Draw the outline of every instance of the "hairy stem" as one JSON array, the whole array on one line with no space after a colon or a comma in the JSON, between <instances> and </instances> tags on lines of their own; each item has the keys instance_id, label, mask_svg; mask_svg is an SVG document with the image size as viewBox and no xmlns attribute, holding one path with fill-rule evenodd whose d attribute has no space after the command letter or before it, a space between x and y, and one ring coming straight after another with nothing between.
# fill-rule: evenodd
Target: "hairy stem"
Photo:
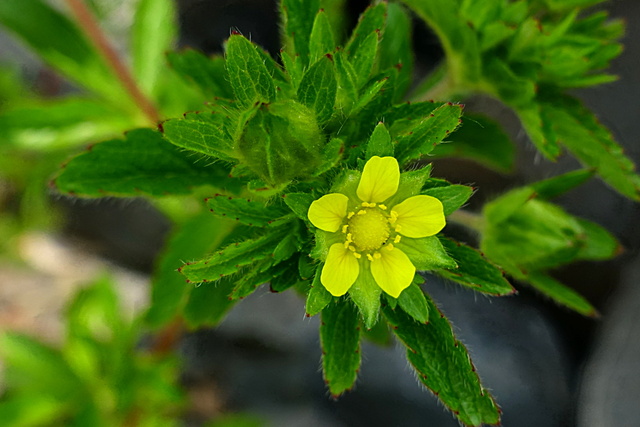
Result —
<instances>
[{"instance_id":1,"label":"hairy stem","mask_svg":"<svg viewBox=\"0 0 640 427\"><path fill-rule=\"evenodd\" d=\"M66 0L67 4L72 11L79 25L104 58L124 87L136 104L149 120L154 124L159 121L159 113L153 104L142 92L136 83L131 74L108 41L91 12L86 6L82 0Z\"/></svg>"}]
</instances>

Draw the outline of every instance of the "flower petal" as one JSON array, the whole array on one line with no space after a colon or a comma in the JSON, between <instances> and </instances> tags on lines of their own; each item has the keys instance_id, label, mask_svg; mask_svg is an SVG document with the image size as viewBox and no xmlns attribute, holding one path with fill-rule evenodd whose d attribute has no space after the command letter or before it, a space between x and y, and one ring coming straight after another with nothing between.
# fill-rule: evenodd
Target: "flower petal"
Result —
<instances>
[{"instance_id":1,"label":"flower petal","mask_svg":"<svg viewBox=\"0 0 640 427\"><path fill-rule=\"evenodd\" d=\"M412 238L420 238L435 235L444 228L446 222L444 216L442 203L435 197L424 195L419 195L408 198L391 209L397 214L396 225L401 227L396 231L404 236Z\"/></svg>"},{"instance_id":2,"label":"flower petal","mask_svg":"<svg viewBox=\"0 0 640 427\"><path fill-rule=\"evenodd\" d=\"M371 272L377 284L388 294L397 299L401 292L411 284L415 275L416 269L404 252L397 248L388 250L388 247L383 247L379 252L381 256L378 258L375 257L371 262Z\"/></svg>"},{"instance_id":3,"label":"flower petal","mask_svg":"<svg viewBox=\"0 0 640 427\"><path fill-rule=\"evenodd\" d=\"M342 243L335 243L329 249L325 263L321 273L321 282L328 291L334 296L341 296L345 294L357 279L359 272L359 262L350 250L346 249Z\"/></svg>"},{"instance_id":4,"label":"flower petal","mask_svg":"<svg viewBox=\"0 0 640 427\"><path fill-rule=\"evenodd\" d=\"M322 230L329 232L336 232L340 227L344 218L346 217L347 211L348 197L343 194L337 193L330 193L311 203L308 212L308 217L313 225Z\"/></svg>"},{"instance_id":5,"label":"flower petal","mask_svg":"<svg viewBox=\"0 0 640 427\"><path fill-rule=\"evenodd\" d=\"M373 156L366 162L357 190L357 194L360 199L365 202L381 203L395 194L398 188L400 177L399 166L397 160L393 157L385 157Z\"/></svg>"}]
</instances>

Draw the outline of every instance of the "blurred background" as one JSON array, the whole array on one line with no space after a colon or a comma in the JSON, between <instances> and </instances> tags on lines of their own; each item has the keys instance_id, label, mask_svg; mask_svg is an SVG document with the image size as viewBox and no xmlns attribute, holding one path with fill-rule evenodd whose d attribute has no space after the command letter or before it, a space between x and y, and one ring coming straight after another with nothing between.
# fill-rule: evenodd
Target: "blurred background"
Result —
<instances>
[{"instance_id":1,"label":"blurred background","mask_svg":"<svg viewBox=\"0 0 640 427\"><path fill-rule=\"evenodd\" d=\"M0 328L29 332L52 344L61 341L61 313L76 289L104 271L111 271L128 313L141 312L148 303L148 286L153 266L172 223L144 199L117 199L81 200L57 195L46 183L67 156L136 125L131 119L104 126L96 109L93 122L87 105L72 106L85 112L82 123L55 101L81 91L42 63L25 45L0 26ZM640 394L640 310L639 207L594 179L557 200L570 213L594 221L611 231L625 247L624 253L613 261L575 264L556 273L561 280L587 297L603 315L597 319L586 318L557 306L521 285L517 296L490 299L427 275L427 290L454 325L459 338L468 346L485 386L491 390L504 411L503 426L636 426L640 416L637 399ZM277 295L264 291L252 295L234 308L219 328L186 334L178 343L184 362L181 380L189 395L190 408L186 423L195 426L222 413L248 412L272 426L454 426L459 425L414 378L400 347L365 345L360 375L355 389L334 402L328 395L322 380L317 318L304 317L304 301L292 292ZM614 0L602 5L613 17L626 19L625 51L614 63L612 72L620 76L619 81L577 94L611 130L635 164L640 163L640 26L640 3L634 0ZM277 3L271 0L177 0L180 46L218 54L232 29L241 32L276 56L280 48ZM479 188L468 208L475 209L507 189L577 168L575 160L565 157L551 164L534 150L511 111L491 99L477 98L467 103L467 111L483 111L502 121L517 145L517 171L504 176L470 162L443 160L434 163L434 175ZM111 42L125 58L135 0L94 0L90 2ZM416 75L425 76L443 57L437 39L420 21L415 20ZM55 124L37 128L38 114L50 105L60 113ZM347 1L351 28L369 2ZM198 108L198 101L185 105L168 102L167 113ZM64 1L51 2L64 11Z\"/></svg>"}]
</instances>

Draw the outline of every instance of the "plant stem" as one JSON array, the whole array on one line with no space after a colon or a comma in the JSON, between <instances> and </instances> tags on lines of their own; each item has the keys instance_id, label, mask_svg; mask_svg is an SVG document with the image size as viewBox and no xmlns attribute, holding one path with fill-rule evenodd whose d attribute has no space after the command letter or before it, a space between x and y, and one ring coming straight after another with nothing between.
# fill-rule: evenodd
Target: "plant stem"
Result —
<instances>
[{"instance_id":1,"label":"plant stem","mask_svg":"<svg viewBox=\"0 0 640 427\"><path fill-rule=\"evenodd\" d=\"M479 234L482 234L485 226L485 222L482 215L465 210L457 210L449 215L446 220L462 225L475 231Z\"/></svg>"},{"instance_id":2,"label":"plant stem","mask_svg":"<svg viewBox=\"0 0 640 427\"><path fill-rule=\"evenodd\" d=\"M99 26L97 21L82 0L66 0L67 4L72 11L79 25L112 69L118 79L140 109L151 122L155 125L159 120L159 113L151 101L142 93L128 69L120 59L117 53L110 44Z\"/></svg>"}]
</instances>

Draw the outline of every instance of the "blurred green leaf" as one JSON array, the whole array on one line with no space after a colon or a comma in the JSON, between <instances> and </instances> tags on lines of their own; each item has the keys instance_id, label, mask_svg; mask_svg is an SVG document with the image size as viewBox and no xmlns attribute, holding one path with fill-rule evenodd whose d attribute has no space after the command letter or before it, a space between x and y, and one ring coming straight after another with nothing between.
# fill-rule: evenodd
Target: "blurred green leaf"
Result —
<instances>
[{"instance_id":1,"label":"blurred green leaf","mask_svg":"<svg viewBox=\"0 0 640 427\"><path fill-rule=\"evenodd\" d=\"M501 172L508 172L513 169L515 158L515 148L509 137L498 123L482 115L464 113L462 124L457 130L447 137L447 141L436 146L429 156L438 157L456 157L469 159Z\"/></svg>"},{"instance_id":2,"label":"blurred green leaf","mask_svg":"<svg viewBox=\"0 0 640 427\"><path fill-rule=\"evenodd\" d=\"M235 184L228 177L229 171L220 164L208 165L174 146L162 138L161 134L149 129L137 129L127 133L124 139L117 139L96 144L87 151L70 160L54 181L56 188L62 192L84 197L102 197L106 195L131 196L146 194L157 196L168 194L189 194L194 187L206 185L234 188Z\"/></svg>"},{"instance_id":3,"label":"blurred green leaf","mask_svg":"<svg viewBox=\"0 0 640 427\"><path fill-rule=\"evenodd\" d=\"M488 391L483 388L465 346L456 339L449 322L427 296L429 319L428 323L419 323L401 310L383 306L383 311L394 332L407 348L407 358L417 373L418 379L436 395L455 415L463 423L468 426L480 426L484 424L500 424L500 411Z\"/></svg>"},{"instance_id":4,"label":"blurred green leaf","mask_svg":"<svg viewBox=\"0 0 640 427\"><path fill-rule=\"evenodd\" d=\"M577 259L594 260L603 260L610 259L621 253L623 249L617 239L604 228L592 222L578 218L578 221L582 229L581 241L583 245L578 255Z\"/></svg>"},{"instance_id":5,"label":"blurred green leaf","mask_svg":"<svg viewBox=\"0 0 640 427\"><path fill-rule=\"evenodd\" d=\"M29 394L21 396L13 396L0 401L0 418L5 426L16 427L36 427L46 425L54 425L51 423L60 423L66 414L68 408L61 402L56 399L46 395Z\"/></svg>"},{"instance_id":6,"label":"blurred green leaf","mask_svg":"<svg viewBox=\"0 0 640 427\"><path fill-rule=\"evenodd\" d=\"M581 170L576 170L541 181L539 181L531 185L537 196L544 199L549 199L557 197L578 186L584 183L594 175L594 170L583 169Z\"/></svg>"},{"instance_id":7,"label":"blurred green leaf","mask_svg":"<svg viewBox=\"0 0 640 427\"><path fill-rule=\"evenodd\" d=\"M527 282L537 290L557 303L567 307L583 315L593 317L597 316L598 312L587 300L572 289L566 286L549 276L540 272L532 272L527 274L523 280Z\"/></svg>"},{"instance_id":8,"label":"blurred green leaf","mask_svg":"<svg viewBox=\"0 0 640 427\"><path fill-rule=\"evenodd\" d=\"M147 322L154 328L160 327L172 320L186 303L193 286L187 284L184 276L177 271L183 264L187 260L202 258L219 246L228 233L232 231L235 226L234 222L211 215L209 211L205 211L176 226L154 270L151 293L151 303L146 316ZM199 290L198 297L202 296ZM209 313L216 311L212 309ZM213 307L213 302L209 302Z\"/></svg>"},{"instance_id":9,"label":"blurred green leaf","mask_svg":"<svg viewBox=\"0 0 640 427\"><path fill-rule=\"evenodd\" d=\"M176 13L174 0L140 0L137 6L132 29L131 48L131 53L133 65L133 72L136 80L145 93L152 96L159 92L158 78L166 66L165 61L165 52L173 47L177 33Z\"/></svg>"},{"instance_id":10,"label":"blurred green leaf","mask_svg":"<svg viewBox=\"0 0 640 427\"><path fill-rule=\"evenodd\" d=\"M330 393L334 396L338 396L351 388L355 382L361 360L359 343L360 339L358 312L349 301L343 299L338 302L327 305L322 311L322 323L320 329L320 338L323 351L322 361L324 378L329 388Z\"/></svg>"},{"instance_id":11,"label":"blurred green leaf","mask_svg":"<svg viewBox=\"0 0 640 427\"><path fill-rule=\"evenodd\" d=\"M402 6L396 3L388 3L387 8L387 12L386 25L384 29L384 35L380 41L379 52L379 66L382 70L392 67L399 67L399 74L396 86L396 101L402 100L412 82L413 70L412 23L410 16Z\"/></svg>"},{"instance_id":12,"label":"blurred green leaf","mask_svg":"<svg viewBox=\"0 0 640 427\"><path fill-rule=\"evenodd\" d=\"M225 62L223 56L215 56L209 57L197 51L190 49L186 49L179 52L167 52L167 59L172 68L184 79L192 83L207 96L212 98L217 97L232 99L234 98L233 90L229 82L229 77L225 66Z\"/></svg>"},{"instance_id":13,"label":"blurred green leaf","mask_svg":"<svg viewBox=\"0 0 640 427\"><path fill-rule=\"evenodd\" d=\"M196 285L189 293L189 297L183 312L184 317L189 327L194 328L207 326L211 327L217 325L238 300L229 298L234 288L234 281L225 278L214 283L205 283L201 285ZM192 285L185 284L187 287Z\"/></svg>"}]
</instances>

